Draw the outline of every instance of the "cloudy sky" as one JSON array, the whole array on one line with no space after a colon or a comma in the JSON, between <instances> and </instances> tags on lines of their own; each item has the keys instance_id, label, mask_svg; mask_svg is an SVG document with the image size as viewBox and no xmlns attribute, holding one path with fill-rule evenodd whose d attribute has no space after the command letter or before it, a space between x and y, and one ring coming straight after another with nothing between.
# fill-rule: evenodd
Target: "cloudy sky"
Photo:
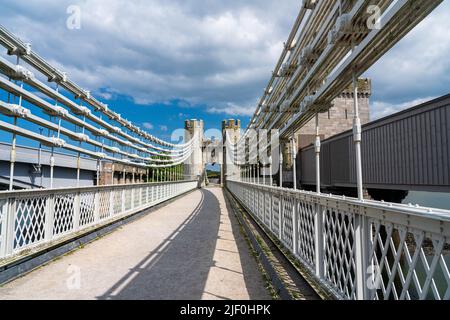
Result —
<instances>
[{"instance_id":1,"label":"cloudy sky","mask_svg":"<svg viewBox=\"0 0 450 320\"><path fill-rule=\"evenodd\" d=\"M301 1L295 0L226 0L136 0L132 1L118 0L37 0L33 1L1 0L0 23L31 44L39 54L68 73L69 77L91 91L116 110L155 134L166 137L173 129L181 127L185 118L203 118L207 128L218 128L223 118L239 117L246 124L269 78L298 12ZM433 14L365 74L373 79L372 117L376 118L450 92L450 71L450 1L446 1ZM68 9L73 4L81 9L81 29L67 29Z\"/></svg>"}]
</instances>

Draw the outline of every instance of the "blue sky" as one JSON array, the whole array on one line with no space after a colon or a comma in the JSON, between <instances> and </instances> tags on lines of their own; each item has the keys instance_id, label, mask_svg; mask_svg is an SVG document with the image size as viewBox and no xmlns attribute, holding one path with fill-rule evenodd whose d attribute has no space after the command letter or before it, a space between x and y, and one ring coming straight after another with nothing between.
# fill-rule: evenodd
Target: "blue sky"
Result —
<instances>
[{"instance_id":1,"label":"blue sky","mask_svg":"<svg viewBox=\"0 0 450 320\"><path fill-rule=\"evenodd\" d=\"M206 129L219 128L223 119L240 118L245 127L269 78L293 23L301 2L297 0L272 1L266 0L229 1L209 0L138 0L132 1L116 0L22 1L2 0L0 23L25 40L31 42L35 51L62 70L67 72L70 78L78 83L125 117L161 138L169 139L173 129L182 128L185 119L195 118L204 120ZM371 101L372 118L377 118L449 92L450 57L450 2L446 2L365 74L373 80L373 95ZM69 30L66 24L68 5L78 5L81 10L81 29Z\"/></svg>"}]
</instances>

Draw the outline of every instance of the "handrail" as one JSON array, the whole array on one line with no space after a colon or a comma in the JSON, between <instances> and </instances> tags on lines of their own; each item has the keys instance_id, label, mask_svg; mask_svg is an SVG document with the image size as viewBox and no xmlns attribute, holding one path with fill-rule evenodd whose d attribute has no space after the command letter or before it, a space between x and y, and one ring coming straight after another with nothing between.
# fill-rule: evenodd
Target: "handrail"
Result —
<instances>
[{"instance_id":1,"label":"handrail","mask_svg":"<svg viewBox=\"0 0 450 320\"><path fill-rule=\"evenodd\" d=\"M32 196L36 195L40 195L48 193L54 193L81 192L100 191L105 190L127 188L143 187L148 186L164 185L175 184L183 182L197 182L197 179L189 179L187 180L172 181L160 182L155 182L127 184L119 184L109 185L93 186L71 187L54 188L50 189L49 188L33 189L11 190L13 191L5 190L0 191L0 199L8 198L17 196L28 195Z\"/></svg>"},{"instance_id":2,"label":"handrail","mask_svg":"<svg viewBox=\"0 0 450 320\"><path fill-rule=\"evenodd\" d=\"M45 249L56 242L73 238L94 229L131 215L197 188L197 180L187 180L174 182L137 184L91 187L27 190L0 192L0 265Z\"/></svg>"}]
</instances>

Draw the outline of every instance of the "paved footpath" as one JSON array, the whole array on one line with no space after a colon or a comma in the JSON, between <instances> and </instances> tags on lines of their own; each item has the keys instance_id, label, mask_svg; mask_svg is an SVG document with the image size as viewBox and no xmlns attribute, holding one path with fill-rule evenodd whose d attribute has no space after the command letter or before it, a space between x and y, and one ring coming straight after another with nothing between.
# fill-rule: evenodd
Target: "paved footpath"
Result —
<instances>
[{"instance_id":1,"label":"paved footpath","mask_svg":"<svg viewBox=\"0 0 450 320\"><path fill-rule=\"evenodd\" d=\"M195 191L136 221L126 225L106 236L87 245L83 248L54 261L0 288L0 299L204 299L271 299L264 286L264 282L254 259L249 252L248 246L240 232L236 219L227 209L221 188L208 188Z\"/></svg>"}]
</instances>

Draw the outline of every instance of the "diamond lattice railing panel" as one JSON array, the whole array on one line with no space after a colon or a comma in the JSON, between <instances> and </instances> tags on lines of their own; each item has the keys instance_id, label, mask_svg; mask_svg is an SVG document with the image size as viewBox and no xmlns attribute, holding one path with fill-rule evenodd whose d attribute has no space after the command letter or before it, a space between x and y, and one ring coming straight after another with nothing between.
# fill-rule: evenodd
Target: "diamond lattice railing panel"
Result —
<instances>
[{"instance_id":1,"label":"diamond lattice railing panel","mask_svg":"<svg viewBox=\"0 0 450 320\"><path fill-rule=\"evenodd\" d=\"M293 214L295 199L290 196L283 196L282 199L282 241L289 249L293 250Z\"/></svg>"},{"instance_id":2,"label":"diamond lattice railing panel","mask_svg":"<svg viewBox=\"0 0 450 320\"><path fill-rule=\"evenodd\" d=\"M154 191L154 187L153 186L149 186L148 189L149 189L148 194L148 202L151 203L153 202L154 194L153 196Z\"/></svg>"},{"instance_id":3,"label":"diamond lattice railing panel","mask_svg":"<svg viewBox=\"0 0 450 320\"><path fill-rule=\"evenodd\" d=\"M139 207L140 203L140 195L141 193L139 188L133 190L134 194L134 202L133 206L134 208Z\"/></svg>"},{"instance_id":4,"label":"diamond lattice railing panel","mask_svg":"<svg viewBox=\"0 0 450 320\"><path fill-rule=\"evenodd\" d=\"M141 194L142 204L146 204L147 202L147 192L148 188L146 187L142 187L141 190Z\"/></svg>"},{"instance_id":5,"label":"diamond lattice railing panel","mask_svg":"<svg viewBox=\"0 0 450 320\"><path fill-rule=\"evenodd\" d=\"M196 182L180 182L179 185L172 184L163 186L128 186L121 189L117 187L100 187L95 189L91 188L35 190L17 193L17 191L3 193L0 203L0 258L20 253L33 246L48 243L56 239L78 232L80 228L90 226L100 221L104 222L113 218L111 214L125 214L124 206L128 206L128 211L132 204L132 192L134 192L134 197L139 205L150 204L150 194L158 188L159 196L174 197L182 191L188 191L196 188ZM10 214L13 219L10 234L2 234L10 229L5 227L5 222Z\"/></svg>"},{"instance_id":6,"label":"diamond lattice railing panel","mask_svg":"<svg viewBox=\"0 0 450 320\"><path fill-rule=\"evenodd\" d=\"M162 199L165 199L167 196L167 187L168 186L164 185L162 187Z\"/></svg>"},{"instance_id":7,"label":"diamond lattice railing panel","mask_svg":"<svg viewBox=\"0 0 450 320\"><path fill-rule=\"evenodd\" d=\"M38 196L40 197L35 197L19 199L16 200L14 238L14 250L20 249L28 245L35 244L45 239L45 213L48 199L48 196Z\"/></svg>"},{"instance_id":8,"label":"diamond lattice railing panel","mask_svg":"<svg viewBox=\"0 0 450 320\"><path fill-rule=\"evenodd\" d=\"M370 204L370 218L353 212L362 212L368 207L366 202L355 203L355 211L342 210L339 202L329 201L329 196L300 193L298 195L287 193L282 189L255 187L247 183L230 182L228 187L250 210L256 196L256 189L264 193L264 220L271 219L267 224L275 236L285 244L289 244L294 230L298 232L298 239L296 256L302 265L322 275L319 281L328 288L332 288L340 299L357 299L356 270L356 260L361 264L362 272L367 277L359 279L366 290L357 291L363 298L367 292L369 299L382 300L450 300L450 240L443 236L447 226L445 219L422 208L414 208L423 210L423 223L411 222L410 216L403 206L397 207L393 204L385 205L381 202L379 209ZM356 223L369 227L359 229L360 246L356 245ZM292 212L297 212L297 226L292 225ZM441 233L431 233L436 231L435 225L441 225ZM316 251L321 257L321 264L317 263ZM322 243L321 248L316 248L318 239ZM319 228L321 234L315 234ZM321 196L323 201L317 203Z\"/></svg>"},{"instance_id":9,"label":"diamond lattice railing panel","mask_svg":"<svg viewBox=\"0 0 450 320\"><path fill-rule=\"evenodd\" d=\"M113 202L114 215L120 214L122 211L122 191L123 190L117 189L113 191L114 193L113 199L114 203Z\"/></svg>"},{"instance_id":10,"label":"diamond lattice railing panel","mask_svg":"<svg viewBox=\"0 0 450 320\"><path fill-rule=\"evenodd\" d=\"M253 195L253 191L252 189L248 189L247 192L247 202L249 207L253 214L253 202L254 198Z\"/></svg>"},{"instance_id":11,"label":"diamond lattice railing panel","mask_svg":"<svg viewBox=\"0 0 450 320\"><path fill-rule=\"evenodd\" d=\"M242 195L243 193L242 199L244 203L248 208L250 207L249 196L250 190L246 188L242 188Z\"/></svg>"},{"instance_id":12,"label":"diamond lattice railing panel","mask_svg":"<svg viewBox=\"0 0 450 320\"><path fill-rule=\"evenodd\" d=\"M256 205L256 212L258 217L260 221L263 221L263 210L262 206L263 202L263 194L261 191L257 190L255 199Z\"/></svg>"},{"instance_id":13,"label":"diamond lattice railing panel","mask_svg":"<svg viewBox=\"0 0 450 320\"><path fill-rule=\"evenodd\" d=\"M99 219L102 220L108 218L110 215L110 211L112 203L110 203L111 201L110 202L111 191L101 191L98 196L99 198Z\"/></svg>"},{"instance_id":14,"label":"diamond lattice railing panel","mask_svg":"<svg viewBox=\"0 0 450 320\"><path fill-rule=\"evenodd\" d=\"M272 232L274 232L276 234L280 233L279 232L279 209L279 203L280 199L278 195L274 195L272 198L273 219L272 224Z\"/></svg>"},{"instance_id":15,"label":"diamond lattice railing panel","mask_svg":"<svg viewBox=\"0 0 450 320\"><path fill-rule=\"evenodd\" d=\"M264 222L266 226L270 227L270 226L271 220L270 222L271 216L271 198L270 194L265 192L264 195Z\"/></svg>"},{"instance_id":16,"label":"diamond lattice railing panel","mask_svg":"<svg viewBox=\"0 0 450 320\"><path fill-rule=\"evenodd\" d=\"M161 190L160 186L156 186L155 189L155 196L154 200L156 201L160 201L159 200L161 197Z\"/></svg>"},{"instance_id":17,"label":"diamond lattice railing panel","mask_svg":"<svg viewBox=\"0 0 450 320\"><path fill-rule=\"evenodd\" d=\"M355 268L354 217L354 215L333 209L326 209L324 213L324 248L325 278L342 296L351 299L355 299L355 290L356 292L355 279L356 275Z\"/></svg>"},{"instance_id":18,"label":"diamond lattice railing panel","mask_svg":"<svg viewBox=\"0 0 450 320\"><path fill-rule=\"evenodd\" d=\"M315 224L314 219L315 209L314 211L315 204L308 203L303 201L299 201L298 206L298 246L298 255L310 265L311 267L315 265Z\"/></svg>"},{"instance_id":19,"label":"diamond lattice railing panel","mask_svg":"<svg viewBox=\"0 0 450 320\"><path fill-rule=\"evenodd\" d=\"M53 235L58 235L66 233L73 229L74 214L74 210L75 194L63 194L61 195L54 195L54 216L53 231Z\"/></svg>"},{"instance_id":20,"label":"diamond lattice railing panel","mask_svg":"<svg viewBox=\"0 0 450 320\"><path fill-rule=\"evenodd\" d=\"M90 192L86 193L81 193L80 196L80 214L79 225L82 226L87 226L93 224L95 219L95 214L94 216L95 208L95 193L93 192Z\"/></svg>"},{"instance_id":21,"label":"diamond lattice railing panel","mask_svg":"<svg viewBox=\"0 0 450 320\"><path fill-rule=\"evenodd\" d=\"M152 188L152 192L153 202L156 202L158 198L158 188L157 186L153 186Z\"/></svg>"},{"instance_id":22,"label":"diamond lattice railing panel","mask_svg":"<svg viewBox=\"0 0 450 320\"><path fill-rule=\"evenodd\" d=\"M132 194L133 190L131 189L126 189L125 192L125 210L130 210L132 207Z\"/></svg>"},{"instance_id":23,"label":"diamond lattice railing panel","mask_svg":"<svg viewBox=\"0 0 450 320\"><path fill-rule=\"evenodd\" d=\"M450 300L450 274L448 268L450 261L450 244L443 236L439 235L426 236L423 232L387 223L382 223L377 220L372 220L370 224L371 228L371 247L369 260L372 267L371 286L373 298L377 300Z\"/></svg>"}]
</instances>

